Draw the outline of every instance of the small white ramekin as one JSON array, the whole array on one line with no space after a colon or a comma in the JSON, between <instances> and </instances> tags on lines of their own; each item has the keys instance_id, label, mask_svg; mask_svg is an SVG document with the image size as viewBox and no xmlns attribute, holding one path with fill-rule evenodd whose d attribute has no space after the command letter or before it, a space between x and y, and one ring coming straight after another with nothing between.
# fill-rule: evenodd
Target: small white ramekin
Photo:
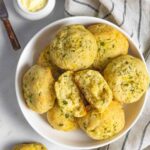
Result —
<instances>
[{"instance_id":1,"label":"small white ramekin","mask_svg":"<svg viewBox=\"0 0 150 150\"><path fill-rule=\"evenodd\" d=\"M39 20L44 18L50 14L53 10L55 6L56 0L48 0L46 6L40 10L36 12L31 12L24 8L21 3L20 0L13 0L14 5L15 9L17 12L18 13L23 17L29 20L35 21L33 20Z\"/></svg>"}]
</instances>

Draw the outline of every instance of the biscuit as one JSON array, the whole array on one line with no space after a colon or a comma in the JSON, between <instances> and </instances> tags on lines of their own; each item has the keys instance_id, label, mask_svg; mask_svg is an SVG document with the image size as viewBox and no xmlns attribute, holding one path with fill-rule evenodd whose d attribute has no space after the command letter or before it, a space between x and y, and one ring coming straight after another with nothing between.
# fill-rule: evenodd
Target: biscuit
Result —
<instances>
[{"instance_id":1,"label":"biscuit","mask_svg":"<svg viewBox=\"0 0 150 150\"><path fill-rule=\"evenodd\" d=\"M124 55L126 56L121 56L113 60L109 63L104 71L104 77L109 85L113 93L114 98L119 101L125 103L132 103L138 101L143 94L144 94L148 87L149 83L149 76L144 63L139 59L131 56L129 55Z\"/></svg>"},{"instance_id":2,"label":"biscuit","mask_svg":"<svg viewBox=\"0 0 150 150\"><path fill-rule=\"evenodd\" d=\"M50 47L50 45L49 45L45 47L40 54L37 61L37 64L42 66L49 67L50 67L52 74L53 75L55 79L59 79L58 78L63 71L50 61L49 51Z\"/></svg>"},{"instance_id":3,"label":"biscuit","mask_svg":"<svg viewBox=\"0 0 150 150\"><path fill-rule=\"evenodd\" d=\"M77 118L77 121L81 129L86 132L88 136L89 136L93 139L98 140L104 140L110 138L120 132L123 128L125 124L125 114L123 108L122 110L122 105L118 102L113 100L103 113L101 113L95 109L94 109L89 106L88 105L87 110L88 112L86 116L79 118Z\"/></svg>"},{"instance_id":4,"label":"biscuit","mask_svg":"<svg viewBox=\"0 0 150 150\"><path fill-rule=\"evenodd\" d=\"M37 112L41 114L46 112L53 107L55 99L54 82L53 75L52 77L51 70L50 71L49 67L44 67L36 65L34 65L27 71L23 77L23 94L28 107Z\"/></svg>"},{"instance_id":5,"label":"biscuit","mask_svg":"<svg viewBox=\"0 0 150 150\"><path fill-rule=\"evenodd\" d=\"M31 143L29 144L19 144L15 146L14 146L13 150L47 150L47 149L43 144L37 143Z\"/></svg>"},{"instance_id":6,"label":"biscuit","mask_svg":"<svg viewBox=\"0 0 150 150\"><path fill-rule=\"evenodd\" d=\"M55 105L52 109L47 112L47 117L48 121L53 128L59 130L65 131L69 131L74 130L78 128L78 126L76 122L74 117L68 113L66 113L68 112L64 113L57 104L55 104Z\"/></svg>"},{"instance_id":7,"label":"biscuit","mask_svg":"<svg viewBox=\"0 0 150 150\"><path fill-rule=\"evenodd\" d=\"M95 58L97 54L97 46L96 41L93 35L87 30L85 28L83 25L71 25L63 27L62 27L58 33L57 33L55 38L52 40L50 48L50 57L53 63L57 65L59 67L65 70L71 70L73 71L88 68L93 63Z\"/></svg>"},{"instance_id":8,"label":"biscuit","mask_svg":"<svg viewBox=\"0 0 150 150\"><path fill-rule=\"evenodd\" d=\"M58 78L57 82L55 82L55 89L56 95L58 102L58 104L63 111L65 113L70 112L68 113L73 114L74 117L81 117L87 114L86 113L85 107L83 102L83 98L77 86L74 81L73 74L73 72L72 71L68 71L64 73Z\"/></svg>"},{"instance_id":9,"label":"biscuit","mask_svg":"<svg viewBox=\"0 0 150 150\"><path fill-rule=\"evenodd\" d=\"M101 71L105 68L108 63L114 58L118 56L127 54L128 53L128 49L129 45L127 40L125 36L120 32L114 28L109 26L105 24L96 24L88 27L88 29L95 37L97 42L98 48L98 50L97 55L93 64L93 67L100 70Z\"/></svg>"},{"instance_id":10,"label":"biscuit","mask_svg":"<svg viewBox=\"0 0 150 150\"><path fill-rule=\"evenodd\" d=\"M99 111L103 111L109 105L112 100L112 92L109 87L108 85L101 74L97 71L93 70L82 70L84 71L80 71L76 73L75 74L75 81L83 94L88 102L95 108L99 110Z\"/></svg>"}]
</instances>

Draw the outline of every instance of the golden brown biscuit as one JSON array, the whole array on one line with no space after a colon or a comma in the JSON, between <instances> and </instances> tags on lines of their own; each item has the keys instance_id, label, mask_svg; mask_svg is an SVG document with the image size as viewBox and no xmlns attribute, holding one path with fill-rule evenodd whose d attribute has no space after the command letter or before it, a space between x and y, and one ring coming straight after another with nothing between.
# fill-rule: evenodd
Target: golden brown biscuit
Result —
<instances>
[{"instance_id":1,"label":"golden brown biscuit","mask_svg":"<svg viewBox=\"0 0 150 150\"><path fill-rule=\"evenodd\" d=\"M75 81L79 87L81 91L84 95L86 99L92 106L100 111L104 111L108 106L110 103L112 99L112 93L108 85L102 76L98 71L92 70L82 70L84 71L80 71L76 73L75 74Z\"/></svg>"},{"instance_id":2,"label":"golden brown biscuit","mask_svg":"<svg viewBox=\"0 0 150 150\"><path fill-rule=\"evenodd\" d=\"M82 130L86 132L88 136L89 136L93 139L98 140L102 140L110 138L120 132L123 128L125 124L125 116L123 108L122 110L122 105L118 102L113 100L103 113L101 113L95 109L91 108L90 106L87 108L88 112L86 116L79 118L77 118L78 123Z\"/></svg>"},{"instance_id":3,"label":"golden brown biscuit","mask_svg":"<svg viewBox=\"0 0 150 150\"><path fill-rule=\"evenodd\" d=\"M75 117L81 117L85 115L86 115L86 110L83 101L83 99L77 86L74 81L73 74L73 72L72 71L68 71L64 73L59 77L57 82L55 82L55 90L58 102L59 107L60 106L64 113L69 113L73 115Z\"/></svg>"},{"instance_id":4,"label":"golden brown biscuit","mask_svg":"<svg viewBox=\"0 0 150 150\"><path fill-rule=\"evenodd\" d=\"M77 129L78 126L76 122L74 117L68 113L67 112L65 113L61 110L57 104L55 104L55 105L52 109L48 111L47 116L48 121L53 128L59 130L65 131L69 131Z\"/></svg>"},{"instance_id":5,"label":"golden brown biscuit","mask_svg":"<svg viewBox=\"0 0 150 150\"><path fill-rule=\"evenodd\" d=\"M120 32L114 28L105 24L96 24L88 27L88 30L95 36L97 43L98 47L98 51L97 56L94 62L93 67L100 70L101 71L105 68L108 63L114 58L120 55L124 55L128 53L128 49L129 45L127 40L125 36Z\"/></svg>"},{"instance_id":6,"label":"golden brown biscuit","mask_svg":"<svg viewBox=\"0 0 150 150\"><path fill-rule=\"evenodd\" d=\"M129 55L124 55L126 56L121 56L115 59L111 62L108 65L104 71L104 77L109 85L113 93L115 99L121 102L128 103L132 103L138 101L143 94L144 94L148 87L149 83L149 76L144 63L139 59L131 56Z\"/></svg>"},{"instance_id":7,"label":"golden brown biscuit","mask_svg":"<svg viewBox=\"0 0 150 150\"><path fill-rule=\"evenodd\" d=\"M50 67L52 74L53 75L55 79L57 79L63 71L64 70L62 70L55 65L50 61L49 51L50 47L50 45L49 45L47 46L46 46L44 50L41 51L43 52L41 52L37 61L37 64L42 66L49 67Z\"/></svg>"},{"instance_id":8,"label":"golden brown biscuit","mask_svg":"<svg viewBox=\"0 0 150 150\"><path fill-rule=\"evenodd\" d=\"M14 147L13 150L47 150L47 149L43 144L37 143L32 143L28 144L19 144Z\"/></svg>"},{"instance_id":9,"label":"golden brown biscuit","mask_svg":"<svg viewBox=\"0 0 150 150\"><path fill-rule=\"evenodd\" d=\"M50 57L53 63L57 65L59 67L66 70L77 70L84 69L88 67L93 63L97 53L97 46L96 41L93 35L87 30L85 28L83 25L70 25L68 26L62 27L60 30L56 35L56 36L51 43L50 50Z\"/></svg>"},{"instance_id":10,"label":"golden brown biscuit","mask_svg":"<svg viewBox=\"0 0 150 150\"><path fill-rule=\"evenodd\" d=\"M54 82L53 75L52 77L51 71L49 67L44 67L36 65L34 65L27 71L23 77L23 94L26 102L28 106L28 107L37 112L41 114L46 112L53 107L55 99Z\"/></svg>"}]
</instances>

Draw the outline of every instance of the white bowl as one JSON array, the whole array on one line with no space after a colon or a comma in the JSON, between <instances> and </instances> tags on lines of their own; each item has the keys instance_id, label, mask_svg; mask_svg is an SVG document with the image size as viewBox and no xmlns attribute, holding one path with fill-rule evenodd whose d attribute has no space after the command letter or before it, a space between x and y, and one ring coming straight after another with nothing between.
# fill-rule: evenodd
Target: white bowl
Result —
<instances>
[{"instance_id":1,"label":"white bowl","mask_svg":"<svg viewBox=\"0 0 150 150\"><path fill-rule=\"evenodd\" d=\"M83 149L88 149L100 147L104 146L113 142L117 140L123 136L136 122L140 116L144 107L144 105L146 102L146 94L144 94L142 98L138 102L131 104L130 104L125 107L126 123L124 129L118 134L110 139L106 140L100 141L93 140L86 135L85 133L80 130L75 131L71 132L62 132L54 129L49 125L44 116L39 115L28 108L25 103L24 100L22 93L22 77L26 70L36 62L38 56L41 51L51 40L55 35L58 29L63 26L70 24L80 24L87 25L97 23L104 23L109 25L115 28L124 34L127 38L129 42L130 46L130 48L129 53L134 56L139 57L145 64L145 62L142 55L135 44L129 36L129 35L115 25L107 21L93 17L71 17L69 18L65 18L50 24L37 33L29 42L26 46L20 57L17 68L16 73L15 86L16 84L16 93L19 105L26 119L33 129L42 136L49 141L69 148L78 149L78 148Z\"/></svg>"},{"instance_id":2,"label":"white bowl","mask_svg":"<svg viewBox=\"0 0 150 150\"><path fill-rule=\"evenodd\" d=\"M56 0L48 0L46 5L45 6L45 7L40 10L36 12L31 12L24 8L22 5L20 0L13 0L14 7L16 11L17 12L23 17L26 19L34 21L35 20L39 20L44 18L50 14L53 10L55 6Z\"/></svg>"}]
</instances>

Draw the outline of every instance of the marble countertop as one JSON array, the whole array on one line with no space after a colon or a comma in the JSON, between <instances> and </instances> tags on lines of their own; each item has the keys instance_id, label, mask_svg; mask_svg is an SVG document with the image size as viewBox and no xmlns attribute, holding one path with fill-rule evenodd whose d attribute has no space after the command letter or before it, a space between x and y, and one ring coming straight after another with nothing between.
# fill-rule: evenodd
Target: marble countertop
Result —
<instances>
[{"instance_id":1,"label":"marble countertop","mask_svg":"<svg viewBox=\"0 0 150 150\"><path fill-rule=\"evenodd\" d=\"M14 144L18 143L34 141L40 142L44 144L48 147L49 150L62 150L62 148L49 142L45 140L32 129L25 119L18 105L15 93L15 72L18 60L23 48L31 38L34 34L35 34L41 29L48 24L54 21L64 17L64 0L56 0L56 6L52 14L50 15L46 18L42 20L38 21L29 21L24 19L17 14L14 9L13 5L12 0L5 0L5 3L7 7L9 13L9 17L15 31L20 42L22 49L18 51L13 51L13 50L8 39L5 29L2 22L0 22L0 150L10 150Z\"/></svg>"}]
</instances>

